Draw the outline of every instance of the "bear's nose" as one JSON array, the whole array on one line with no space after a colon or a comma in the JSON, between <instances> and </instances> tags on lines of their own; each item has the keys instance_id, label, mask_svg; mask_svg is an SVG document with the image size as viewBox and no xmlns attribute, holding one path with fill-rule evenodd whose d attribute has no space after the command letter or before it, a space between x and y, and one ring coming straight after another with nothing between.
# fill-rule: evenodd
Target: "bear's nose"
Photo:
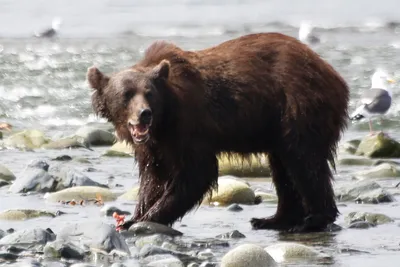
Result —
<instances>
[{"instance_id":1,"label":"bear's nose","mask_svg":"<svg viewBox=\"0 0 400 267\"><path fill-rule=\"evenodd\" d=\"M151 123L152 117L152 111L149 109L142 109L139 113L139 121L142 125L143 124L147 125Z\"/></svg>"}]
</instances>

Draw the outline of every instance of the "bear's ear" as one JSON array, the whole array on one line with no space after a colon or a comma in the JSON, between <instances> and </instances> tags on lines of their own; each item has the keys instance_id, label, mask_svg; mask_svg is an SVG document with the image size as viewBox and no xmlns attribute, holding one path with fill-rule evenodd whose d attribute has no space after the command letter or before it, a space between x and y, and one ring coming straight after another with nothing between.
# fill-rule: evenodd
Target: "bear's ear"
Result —
<instances>
[{"instance_id":1,"label":"bear's ear","mask_svg":"<svg viewBox=\"0 0 400 267\"><path fill-rule=\"evenodd\" d=\"M108 83L109 79L110 78L105 75L98 69L94 66L88 68L87 75L87 79L90 87L99 91L103 91L102 90Z\"/></svg>"},{"instance_id":2,"label":"bear's ear","mask_svg":"<svg viewBox=\"0 0 400 267\"><path fill-rule=\"evenodd\" d=\"M151 76L155 79L168 79L170 68L170 62L167 60L163 59L160 63L151 70Z\"/></svg>"}]
</instances>

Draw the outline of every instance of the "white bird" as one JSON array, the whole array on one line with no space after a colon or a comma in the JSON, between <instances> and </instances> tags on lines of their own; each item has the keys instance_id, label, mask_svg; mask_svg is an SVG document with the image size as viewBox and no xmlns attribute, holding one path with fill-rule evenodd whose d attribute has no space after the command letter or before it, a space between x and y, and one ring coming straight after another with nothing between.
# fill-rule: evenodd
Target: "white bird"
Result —
<instances>
[{"instance_id":1,"label":"white bird","mask_svg":"<svg viewBox=\"0 0 400 267\"><path fill-rule=\"evenodd\" d=\"M35 32L35 37L46 38L50 38L56 36L60 28L62 22L61 18L57 17L55 17L52 22L52 26L51 28L39 33Z\"/></svg>"},{"instance_id":2,"label":"white bird","mask_svg":"<svg viewBox=\"0 0 400 267\"><path fill-rule=\"evenodd\" d=\"M320 43L320 38L316 35L312 33L313 27L310 22L306 21L302 21L299 30L299 40L303 42L303 43L314 44Z\"/></svg>"},{"instance_id":3,"label":"white bird","mask_svg":"<svg viewBox=\"0 0 400 267\"><path fill-rule=\"evenodd\" d=\"M351 114L350 119L355 122L364 118L368 118L369 122L370 131L371 135L373 132L372 130L371 117L385 114L389 109L391 105L392 101L392 93L390 88L390 84L396 82L384 71L379 69L371 76L371 88L362 95L361 100L361 105Z\"/></svg>"}]
</instances>

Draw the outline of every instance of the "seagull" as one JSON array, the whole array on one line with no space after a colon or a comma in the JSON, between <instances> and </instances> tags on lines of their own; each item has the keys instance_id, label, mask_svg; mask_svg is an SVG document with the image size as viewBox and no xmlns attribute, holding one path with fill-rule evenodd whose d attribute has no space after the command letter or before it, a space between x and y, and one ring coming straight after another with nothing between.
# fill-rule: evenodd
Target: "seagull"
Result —
<instances>
[{"instance_id":1,"label":"seagull","mask_svg":"<svg viewBox=\"0 0 400 267\"><path fill-rule=\"evenodd\" d=\"M320 38L316 35L311 33L313 28L311 24L312 23L310 23L306 21L302 21L299 30L299 40L303 42L304 43L315 44L320 43Z\"/></svg>"},{"instance_id":2,"label":"seagull","mask_svg":"<svg viewBox=\"0 0 400 267\"><path fill-rule=\"evenodd\" d=\"M57 31L59 31L60 27L62 21L61 18L57 17L55 17L52 22L52 26L51 28L39 33L35 32L35 37L44 38L51 38L57 35Z\"/></svg>"},{"instance_id":3,"label":"seagull","mask_svg":"<svg viewBox=\"0 0 400 267\"><path fill-rule=\"evenodd\" d=\"M371 76L371 88L362 95L361 100L361 105L351 114L350 119L355 122L364 118L368 118L369 122L370 133L373 134L371 120L370 118L373 116L377 116L385 114L389 109L391 105L392 99L392 93L389 86L396 81L390 78L386 72L382 70L378 70Z\"/></svg>"}]
</instances>

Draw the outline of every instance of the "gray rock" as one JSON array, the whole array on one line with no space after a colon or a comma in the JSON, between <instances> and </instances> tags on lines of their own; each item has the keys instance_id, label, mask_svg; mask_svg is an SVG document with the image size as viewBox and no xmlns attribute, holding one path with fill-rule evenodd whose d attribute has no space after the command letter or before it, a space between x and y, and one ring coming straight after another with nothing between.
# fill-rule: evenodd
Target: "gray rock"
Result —
<instances>
[{"instance_id":1,"label":"gray rock","mask_svg":"<svg viewBox=\"0 0 400 267\"><path fill-rule=\"evenodd\" d=\"M5 252L0 252L0 262L7 261L13 261L17 259L18 259L19 256L16 254Z\"/></svg>"},{"instance_id":2,"label":"gray rock","mask_svg":"<svg viewBox=\"0 0 400 267\"><path fill-rule=\"evenodd\" d=\"M183 233L165 225L160 224L152 222L139 222L134 224L126 231L122 233L125 235L136 235L134 236L142 235L146 235L161 234L171 236L181 236L184 234Z\"/></svg>"},{"instance_id":3,"label":"gray rock","mask_svg":"<svg viewBox=\"0 0 400 267\"><path fill-rule=\"evenodd\" d=\"M108 253L113 250L117 250L128 253L130 255L129 247L127 245L125 240L120 233L116 232L114 227L108 224L100 222L87 222L83 223L77 223L68 225L61 230L56 239L65 242L73 242L74 244L83 242L82 246L83 245L90 246L88 247L106 251Z\"/></svg>"},{"instance_id":4,"label":"gray rock","mask_svg":"<svg viewBox=\"0 0 400 267\"><path fill-rule=\"evenodd\" d=\"M395 221L391 218L383 214L378 213L360 212L349 212L345 217L345 219L346 223L351 224L355 222L367 222L373 225L377 225L389 223L393 222Z\"/></svg>"},{"instance_id":5,"label":"gray rock","mask_svg":"<svg viewBox=\"0 0 400 267\"><path fill-rule=\"evenodd\" d=\"M75 134L76 136L80 136L84 138L87 143L93 146L106 146L113 145L113 144L116 140L116 138L114 134L108 131L92 126L81 126L83 127L79 128Z\"/></svg>"},{"instance_id":6,"label":"gray rock","mask_svg":"<svg viewBox=\"0 0 400 267\"><path fill-rule=\"evenodd\" d=\"M366 229L377 226L368 222L362 221L356 221L358 222L354 222L349 225L348 228L355 229Z\"/></svg>"},{"instance_id":7,"label":"gray rock","mask_svg":"<svg viewBox=\"0 0 400 267\"><path fill-rule=\"evenodd\" d=\"M191 255L184 253L176 251L171 250L157 246L151 245L144 245L140 250L139 255L141 258L145 258L156 255L171 255L175 257L179 258L179 260L185 263L188 263L192 261L197 261L199 260L195 257Z\"/></svg>"},{"instance_id":8,"label":"gray rock","mask_svg":"<svg viewBox=\"0 0 400 267\"><path fill-rule=\"evenodd\" d=\"M35 160L30 163L21 174L17 178L11 186L10 185L9 191L13 193L24 193L32 191L39 192L43 193L52 191L56 185L56 180L47 172L48 164L44 161L37 161Z\"/></svg>"},{"instance_id":9,"label":"gray rock","mask_svg":"<svg viewBox=\"0 0 400 267\"><path fill-rule=\"evenodd\" d=\"M120 209L114 206L105 205L100 211L100 212L103 216L107 216L112 217L114 212L115 212L120 215L130 215L131 213L127 211L120 210Z\"/></svg>"},{"instance_id":10,"label":"gray rock","mask_svg":"<svg viewBox=\"0 0 400 267\"><path fill-rule=\"evenodd\" d=\"M362 180L336 189L335 194L339 201L354 201L362 203L370 203L374 204L386 202L393 202L394 200L393 196L385 190L378 184L375 182L366 180Z\"/></svg>"},{"instance_id":11,"label":"gray rock","mask_svg":"<svg viewBox=\"0 0 400 267\"><path fill-rule=\"evenodd\" d=\"M54 241L56 237L55 234L50 231L46 229L36 228L32 228L34 229L26 229L17 231L11 234L7 235L1 239L0 240L0 245L10 245L27 246L41 244L45 244L48 242Z\"/></svg>"},{"instance_id":12,"label":"gray rock","mask_svg":"<svg viewBox=\"0 0 400 267\"><path fill-rule=\"evenodd\" d=\"M233 204L232 204L229 206L227 208L228 211L237 212L242 211L243 209L241 206L235 203Z\"/></svg>"},{"instance_id":13,"label":"gray rock","mask_svg":"<svg viewBox=\"0 0 400 267\"><path fill-rule=\"evenodd\" d=\"M237 230L233 230L233 231L216 236L216 238L225 239L232 239L245 238L246 236Z\"/></svg>"},{"instance_id":14,"label":"gray rock","mask_svg":"<svg viewBox=\"0 0 400 267\"><path fill-rule=\"evenodd\" d=\"M66 242L58 240L52 242L50 242L45 245L43 252L44 252L44 256L50 258L61 258L68 259L83 260L87 251L85 251L74 244L70 242Z\"/></svg>"},{"instance_id":15,"label":"gray rock","mask_svg":"<svg viewBox=\"0 0 400 267\"><path fill-rule=\"evenodd\" d=\"M168 241L172 240L172 238L165 235L155 234L153 235L143 236L135 240L135 246L140 249L146 245L150 245L161 246L164 242L168 240Z\"/></svg>"},{"instance_id":16,"label":"gray rock","mask_svg":"<svg viewBox=\"0 0 400 267\"><path fill-rule=\"evenodd\" d=\"M150 262L147 266L152 267L183 267L185 266L178 258L174 257L169 257L167 258Z\"/></svg>"},{"instance_id":17,"label":"gray rock","mask_svg":"<svg viewBox=\"0 0 400 267\"><path fill-rule=\"evenodd\" d=\"M207 238L205 239L193 240L190 246L193 248L218 248L229 247L229 243L226 240L222 240L214 238Z\"/></svg>"},{"instance_id":18,"label":"gray rock","mask_svg":"<svg viewBox=\"0 0 400 267\"><path fill-rule=\"evenodd\" d=\"M51 167L49 171L50 174L57 179L57 184L55 189L56 191L77 186L95 186L99 187L108 188L107 186L94 181L85 175L74 168L65 165L59 164L61 165L56 165Z\"/></svg>"}]
</instances>

